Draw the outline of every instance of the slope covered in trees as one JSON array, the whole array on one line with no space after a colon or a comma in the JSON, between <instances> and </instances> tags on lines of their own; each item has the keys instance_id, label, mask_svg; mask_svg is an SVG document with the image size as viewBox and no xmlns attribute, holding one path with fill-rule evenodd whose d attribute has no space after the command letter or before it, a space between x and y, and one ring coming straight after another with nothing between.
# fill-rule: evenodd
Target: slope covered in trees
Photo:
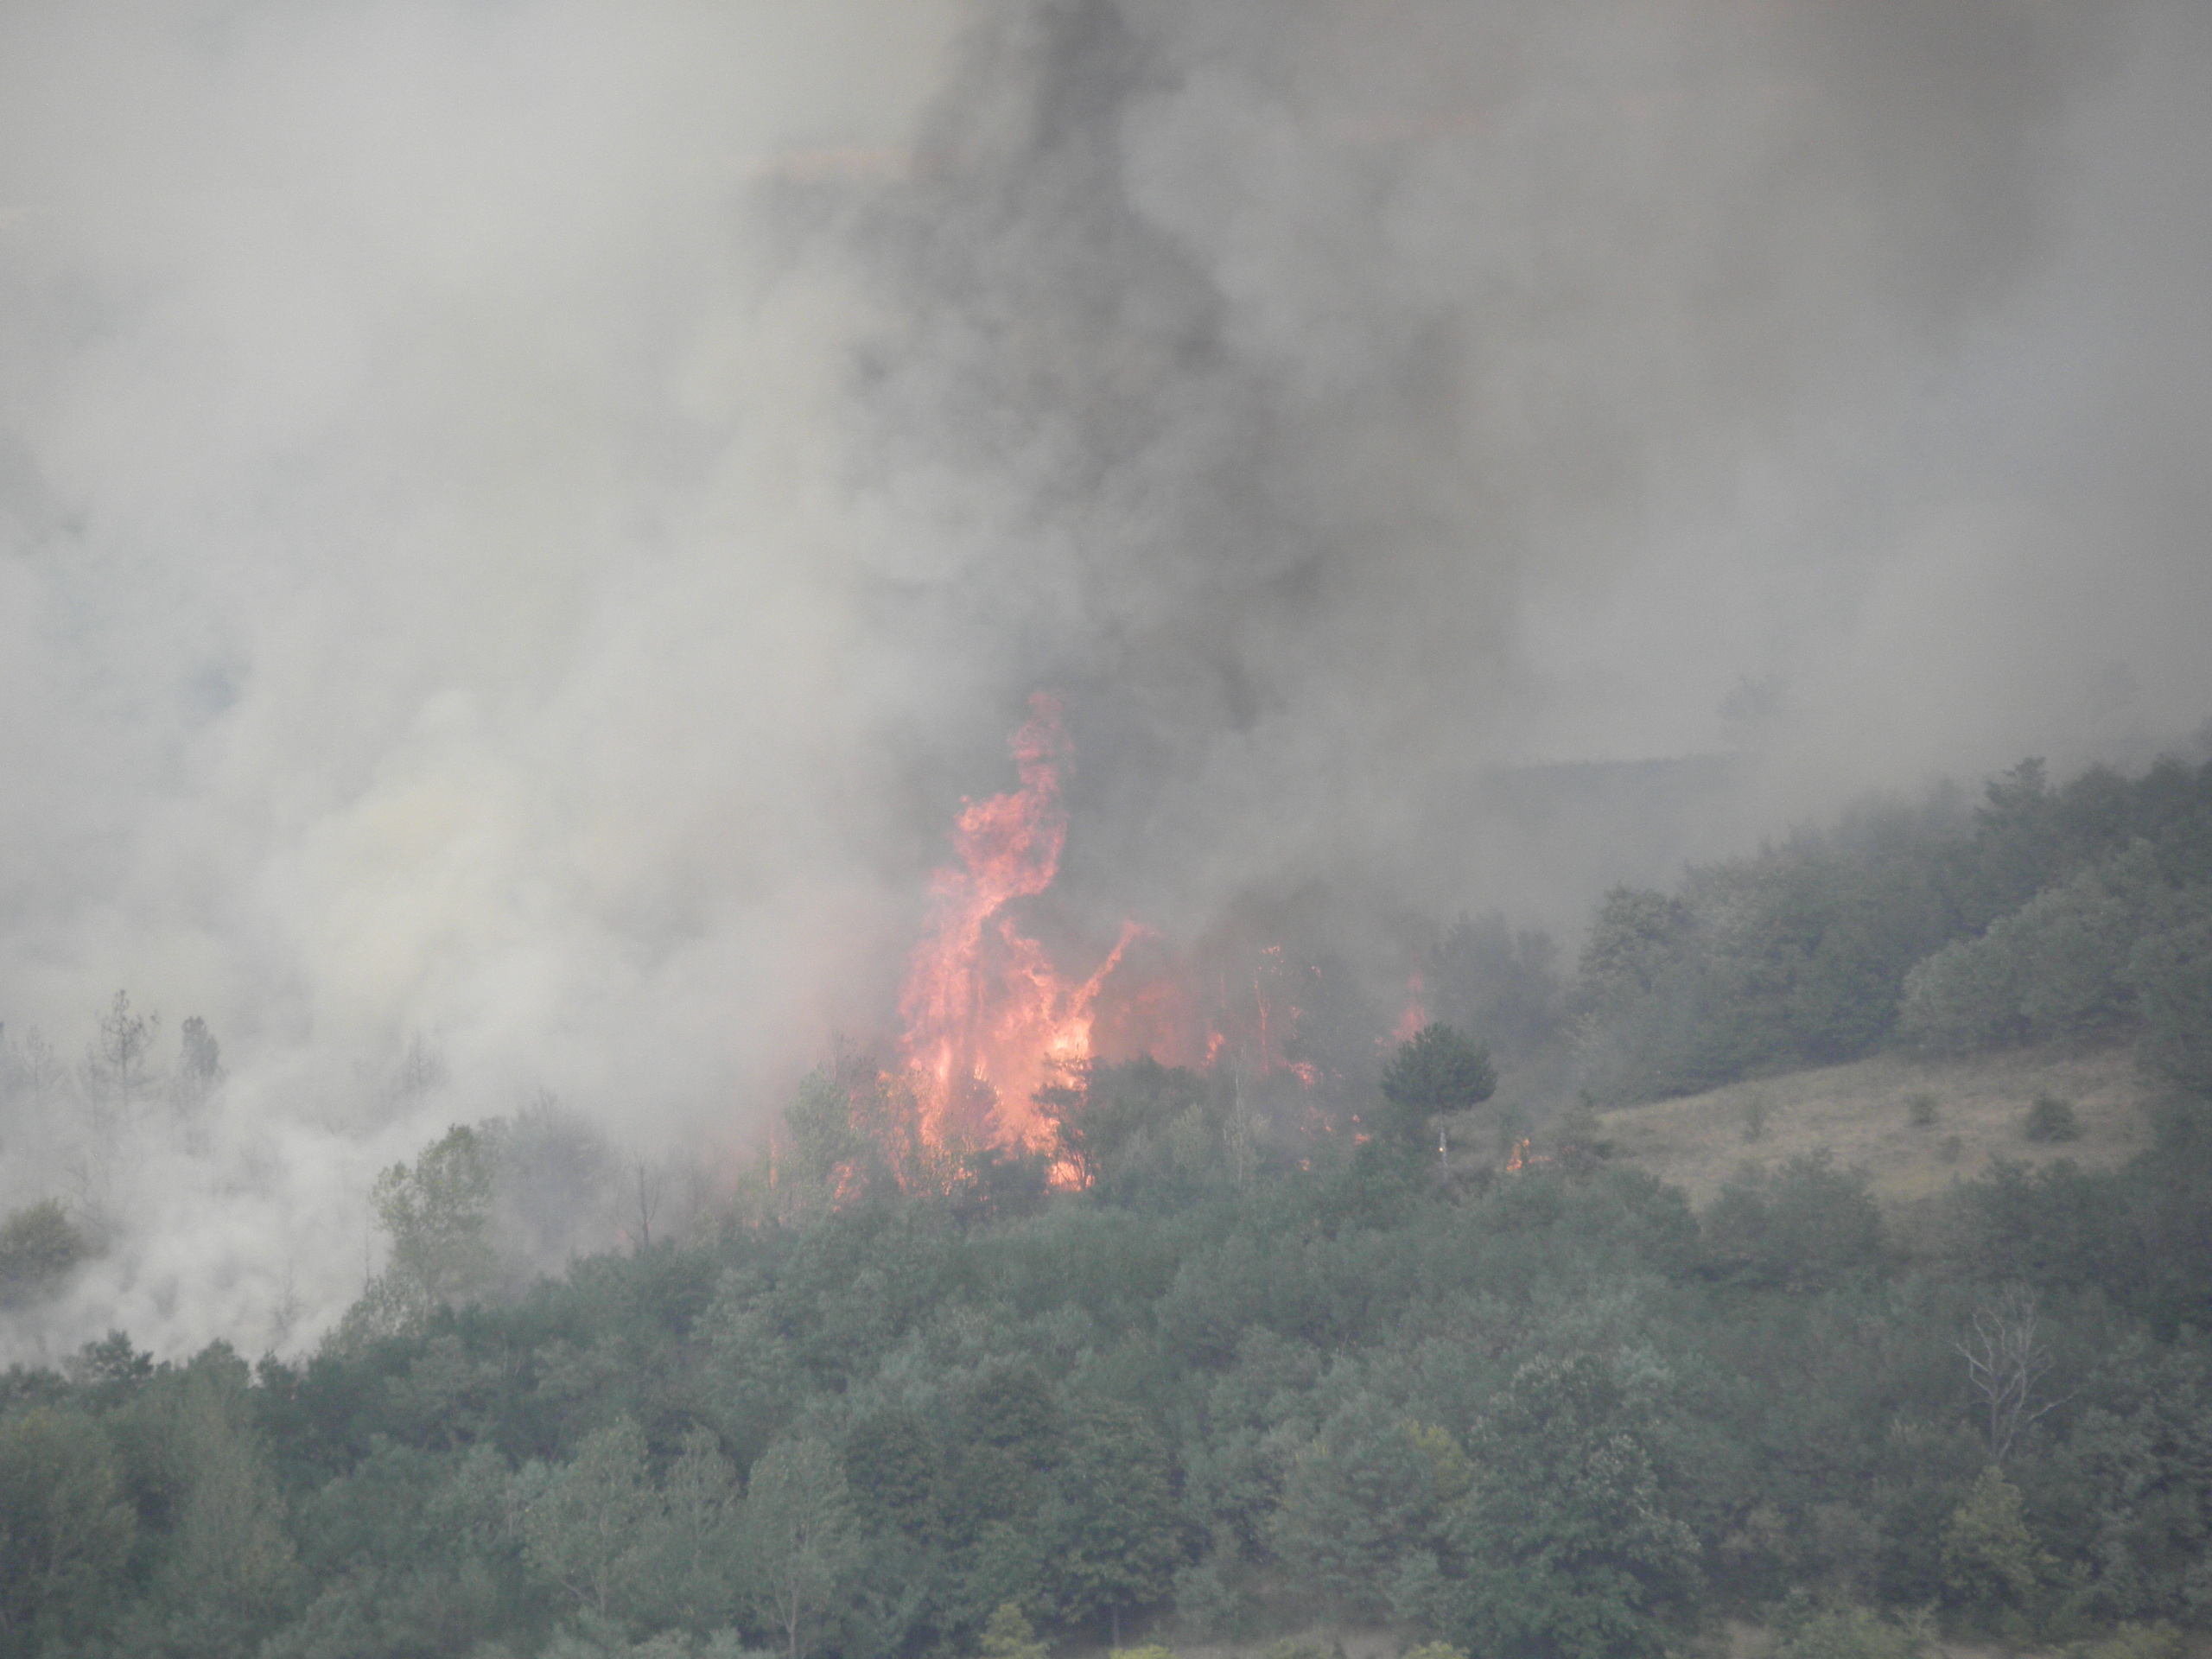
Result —
<instances>
[{"instance_id":1,"label":"slope covered in trees","mask_svg":"<svg viewBox=\"0 0 2212 1659\"><path fill-rule=\"evenodd\" d=\"M1767 1619L1790 1659L1906 1659L1934 1632L2157 1651L2165 1631L2212 1622L2212 1099L2201 1069L2212 768L2048 785L2031 765L2000 779L1977 815L1878 814L1691 876L1680 893L1609 894L1570 980L1543 938L1471 919L1439 936L1423 969L1432 1007L1471 1034L1432 1030L1368 1065L1342 1044L1313 1068L1382 1133L1246 1096L1235 1078L1141 1062L1093 1067L1047 1094L1058 1140L1035 1155L922 1144L866 1057L843 1052L797 1091L771 1179L656 1230L642 1170L632 1244L524 1286L504 1255L520 1225L511 1187L552 1119L457 1128L376 1182L385 1268L313 1357L249 1363L222 1345L162 1365L117 1332L58 1371L14 1370L0 1383L0 1654L564 1656L776 1651L797 1659L1034 1658L1041 1643L1264 1641L1322 1618L1473 1653L1627 1659L1678 1650L1725 1614ZM1933 1049L2133 1033L2164 1088L2151 1150L2119 1168L1999 1163L1950 1187L1907 1233L1891 1226L1859 1176L1816 1152L1726 1183L1700 1213L1679 1190L1610 1161L1595 1117L1570 1115L1533 1152L1491 1085L1549 1064L1633 1096L1910 1042ZM14 1295L69 1272L67 1217L40 1209L8 1224ZM1438 1154L1435 1113L1487 1128L1510 1160Z\"/></svg>"},{"instance_id":2,"label":"slope covered in trees","mask_svg":"<svg viewBox=\"0 0 2212 1659\"><path fill-rule=\"evenodd\" d=\"M1720 1613L1771 1611L1801 1592L1874 1642L1926 1609L1953 1629L2057 1641L2133 1622L2212 1616L2203 1551L2212 1494L2212 1119L2177 1103L2154 1153L2117 1173L2003 1171L1955 1189L1941 1254L1902 1255L1859 1182L1821 1159L1802 1160L1694 1215L1678 1192L1600 1160L1446 1184L1429 1154L1386 1140L1235 1158L1222 1126L1086 1192L874 1197L728 1222L715 1236L594 1258L509 1303L414 1311L299 1363L245 1363L221 1348L157 1367L119 1338L87 1350L66 1374L13 1372L0 1418L0 1645L8 1652L353 1654L682 1652L714 1644L860 1658L974 1650L1001 1607L1059 1640L1154 1629L1178 1639L1260 1636L1319 1616L1373 1623L1479 1653L1656 1655Z\"/></svg>"},{"instance_id":3,"label":"slope covered in trees","mask_svg":"<svg viewBox=\"0 0 2212 1659\"><path fill-rule=\"evenodd\" d=\"M2033 760L1993 781L1970 817L1942 804L1861 810L1827 831L1804 831L1750 856L1693 870L1674 894L1616 887L1599 907L1563 1010L1582 1084L1604 1101L1687 1094L1749 1076L1853 1059L1899 1043L1931 1053L1959 1053L2038 1040L2079 1040L2139 1033L2160 1074L2197 1089L2212 1085L2212 762L2195 768L2168 759L2135 779L2099 767L2055 788Z\"/></svg>"}]
</instances>

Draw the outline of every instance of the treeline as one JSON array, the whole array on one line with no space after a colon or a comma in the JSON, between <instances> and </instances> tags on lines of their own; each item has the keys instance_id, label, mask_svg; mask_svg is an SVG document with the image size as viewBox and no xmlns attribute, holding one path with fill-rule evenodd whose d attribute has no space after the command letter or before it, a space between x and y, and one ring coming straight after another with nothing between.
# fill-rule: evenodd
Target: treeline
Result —
<instances>
[{"instance_id":1,"label":"treeline","mask_svg":"<svg viewBox=\"0 0 2212 1659\"><path fill-rule=\"evenodd\" d=\"M1584 1149L1515 1174L1443 1170L1420 1136L1255 1134L1232 1089L1150 1065L1094 1070L1071 1102L1093 1179L1084 1192L1048 1189L1035 1161L984 1154L856 1179L854 1153L880 1108L851 1066L810 1080L775 1178L708 1234L588 1258L518 1297L456 1306L493 1224L476 1131L457 1131L379 1185L392 1265L346 1330L310 1359L246 1363L223 1347L160 1366L115 1335L64 1370L9 1373L0 1408L0 1654L675 1656L762 1648L798 1659L1039 1652L1029 1641L1254 1640L1338 1618L1479 1654L1656 1659L1731 1612L1774 1619L1790 1659L1891 1659L1942 1629L2011 1641L2114 1641L2140 1655L2212 1609L2212 1118L2201 1103L2168 1110L2154 1151L2120 1173L2004 1167L1955 1187L1907 1250L1857 1179L1816 1158L1732 1185L1701 1218L1678 1192Z\"/></svg>"},{"instance_id":2,"label":"treeline","mask_svg":"<svg viewBox=\"0 0 2212 1659\"><path fill-rule=\"evenodd\" d=\"M1619 887L1605 895L1571 975L1542 935L1510 935L1501 917L1462 923L1432 950L1425 969L1440 1013L1496 1039L1510 1058L1558 1055L1569 1087L1609 1104L1695 1092L1752 1076L1853 1060L1897 1045L1930 1053L1962 1053L2035 1041L2140 1038L2145 1061L2162 1077L2196 1090L2212 1088L2212 768L2166 759L2134 779L2100 767L2056 787L2034 760L1988 783L1983 802L1969 814L1941 795L1916 805L1864 808L1827 830L1801 831L1753 855L1693 869L1673 893Z\"/></svg>"}]
</instances>

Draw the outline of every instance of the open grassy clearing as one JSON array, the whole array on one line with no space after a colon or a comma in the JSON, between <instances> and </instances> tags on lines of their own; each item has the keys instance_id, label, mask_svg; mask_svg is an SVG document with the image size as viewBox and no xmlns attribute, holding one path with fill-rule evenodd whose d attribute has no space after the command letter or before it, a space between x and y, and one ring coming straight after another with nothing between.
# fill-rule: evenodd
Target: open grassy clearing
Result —
<instances>
[{"instance_id":1,"label":"open grassy clearing","mask_svg":"<svg viewBox=\"0 0 2212 1659\"><path fill-rule=\"evenodd\" d=\"M1997 1158L2040 1164L2065 1157L2085 1167L2115 1167L2148 1147L2153 1087L2139 1077L2128 1046L2089 1050L2027 1049L1955 1061L1923 1061L1891 1053L1847 1065L1732 1084L1697 1096L1609 1110L1601 1116L1615 1160L1637 1165L1684 1189L1700 1208L1712 1201L1725 1181L1747 1164L1770 1168L1824 1147L1840 1166L1865 1168L1876 1197L1890 1205L1908 1205L1933 1196L1956 1177L1974 1176ZM2072 1141L2037 1142L2024 1138L2021 1120L2038 1095L2056 1096L2074 1106L2082 1134ZM1934 1122L1916 1126L1910 1103L1916 1095L1934 1097Z\"/></svg>"}]
</instances>

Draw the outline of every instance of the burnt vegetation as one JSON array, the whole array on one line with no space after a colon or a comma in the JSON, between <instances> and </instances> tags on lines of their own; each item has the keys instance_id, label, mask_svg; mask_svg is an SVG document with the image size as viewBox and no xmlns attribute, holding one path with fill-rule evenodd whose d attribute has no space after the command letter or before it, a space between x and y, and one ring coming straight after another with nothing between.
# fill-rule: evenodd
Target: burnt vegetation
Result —
<instances>
[{"instance_id":1,"label":"burnt vegetation","mask_svg":"<svg viewBox=\"0 0 2212 1659\"><path fill-rule=\"evenodd\" d=\"M876 1063L844 1048L798 1089L776 1147L740 1187L682 1203L551 1112L454 1131L376 1183L387 1265L353 1312L312 1355L249 1363L224 1345L161 1364L116 1332L56 1370L15 1369L0 1383L0 1655L783 1655L1033 1658L1057 1645L1279 1642L1323 1620L1471 1654L1657 1659L1735 1616L1767 1622L1788 1658L1906 1659L1937 1637L2164 1654L2212 1618L2212 1069L2205 1066L2212 768L2091 774L2054 788L2031 762L1993 784L1978 810L1885 809L1690 875L1677 892L1608 893L1571 976L1548 940L1489 918L1440 930L1421 963L1431 1023L1402 1046L1306 1032L1310 1084L1138 1061L1091 1065L1039 1095L1054 1138L1032 1150L923 1144ZM1596 1117L1560 1100L1630 1100L1912 1044L1951 1049L2049 1039L2133 1042L2165 1090L2152 1150L2117 1171L2001 1164L1950 1186L1930 1224L1897 1230L1857 1175L1818 1155L1744 1173L1707 1207L1611 1159ZM512 1268L515 1205L550 1181L560 1194L636 1189L624 1243L525 1284ZM64 1205L42 1200L0 1227L0 1293L17 1306L54 1294L93 1246ZM220 1080L204 1027L195 1094ZM122 1058L86 1085L138 1088ZM100 1031L130 1033L121 998Z\"/></svg>"}]
</instances>

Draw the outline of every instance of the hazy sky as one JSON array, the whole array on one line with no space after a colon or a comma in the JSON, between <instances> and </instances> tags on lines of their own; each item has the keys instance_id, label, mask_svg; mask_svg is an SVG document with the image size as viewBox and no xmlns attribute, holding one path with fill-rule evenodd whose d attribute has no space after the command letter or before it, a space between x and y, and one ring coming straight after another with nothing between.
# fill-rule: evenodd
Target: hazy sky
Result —
<instances>
[{"instance_id":1,"label":"hazy sky","mask_svg":"<svg viewBox=\"0 0 2212 1659\"><path fill-rule=\"evenodd\" d=\"M255 1334L288 1293L312 1325L359 1282L368 1173L444 1127L553 1090L627 1141L735 1133L771 1110L834 1027L880 1024L957 800L1011 785L1004 741L1037 687L1060 690L1077 749L1068 855L1077 906L1191 931L1239 896L1331 880L1442 912L1491 902L1550 921L1612 870L1548 865L1483 814L1500 766L1747 750L1744 785L1713 848L1876 788L2050 759L2142 760L2212 717L2211 458L2212 12L2200 4L2009 0L808 0L698 4L18 4L0 18L0 1017L76 1058L109 995L211 1024L232 1073L206 1147L160 1127L105 1150L47 1108L0 1123L0 1199L98 1196L130 1225L41 1341L121 1323L165 1344ZM446 1089L396 1103L387 1080L418 1037L446 1056Z\"/></svg>"}]
</instances>

